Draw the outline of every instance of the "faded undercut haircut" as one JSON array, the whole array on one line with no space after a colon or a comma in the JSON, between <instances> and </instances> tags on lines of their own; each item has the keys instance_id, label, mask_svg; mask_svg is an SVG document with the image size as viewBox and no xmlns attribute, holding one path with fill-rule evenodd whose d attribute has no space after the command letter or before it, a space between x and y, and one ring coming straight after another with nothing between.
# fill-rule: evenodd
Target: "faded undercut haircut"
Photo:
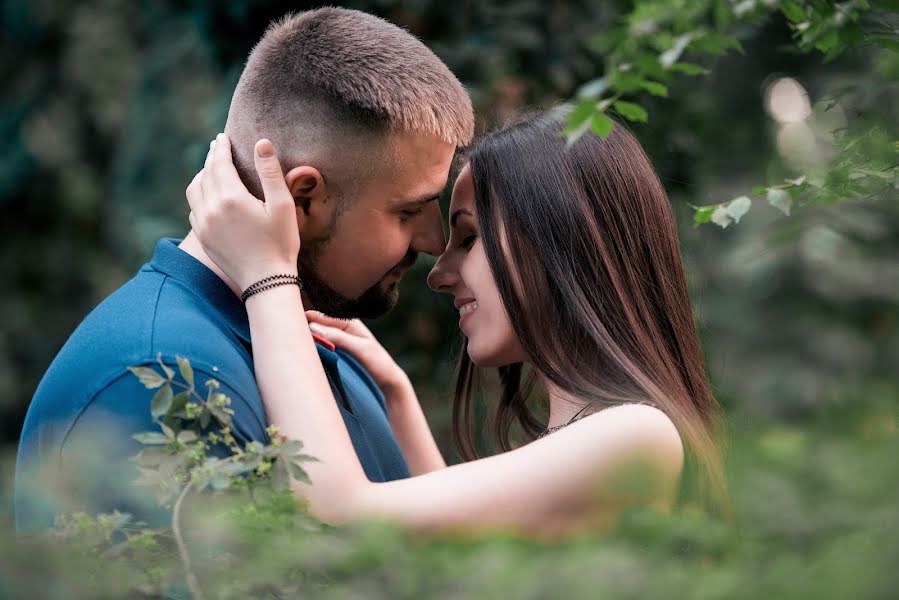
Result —
<instances>
[{"instance_id":1,"label":"faded undercut haircut","mask_svg":"<svg viewBox=\"0 0 899 600\"><path fill-rule=\"evenodd\" d=\"M389 168L384 162L389 156L389 133L398 131L424 133L459 147L468 144L473 136L474 118L470 98L461 84L442 61L412 34L380 18L358 11L330 7L292 14L272 23L251 52L232 99L225 130L231 139L235 165L246 187L259 198L263 196L254 165L253 149L257 139L268 138L273 142L285 172L305 163L318 169L338 201L380 168Z\"/></svg>"}]
</instances>

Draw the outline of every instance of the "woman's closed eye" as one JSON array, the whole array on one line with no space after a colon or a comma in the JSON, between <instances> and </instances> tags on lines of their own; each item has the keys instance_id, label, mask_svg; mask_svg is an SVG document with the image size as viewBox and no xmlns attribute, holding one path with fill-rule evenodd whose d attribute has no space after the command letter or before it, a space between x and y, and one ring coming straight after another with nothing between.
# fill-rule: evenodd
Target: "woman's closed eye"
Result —
<instances>
[{"instance_id":1,"label":"woman's closed eye","mask_svg":"<svg viewBox=\"0 0 899 600\"><path fill-rule=\"evenodd\" d=\"M465 249L470 249L476 240L478 235L471 234L461 240L459 246Z\"/></svg>"}]
</instances>

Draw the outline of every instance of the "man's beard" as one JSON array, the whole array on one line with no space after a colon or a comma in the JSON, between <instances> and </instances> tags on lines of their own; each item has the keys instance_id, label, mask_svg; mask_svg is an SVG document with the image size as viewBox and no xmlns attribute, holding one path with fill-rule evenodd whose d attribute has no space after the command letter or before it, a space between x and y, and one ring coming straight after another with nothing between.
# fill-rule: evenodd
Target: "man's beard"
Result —
<instances>
[{"instance_id":1,"label":"man's beard","mask_svg":"<svg viewBox=\"0 0 899 600\"><path fill-rule=\"evenodd\" d=\"M303 282L303 291L314 309L334 317L346 319L355 318L376 318L384 315L394 308L398 300L398 281L382 290L381 279L355 299L346 297L329 286L319 274L316 265L319 252L329 240L325 239L303 244L298 261L298 272ZM401 272L413 265L418 254L410 250L403 259L384 276Z\"/></svg>"}]
</instances>

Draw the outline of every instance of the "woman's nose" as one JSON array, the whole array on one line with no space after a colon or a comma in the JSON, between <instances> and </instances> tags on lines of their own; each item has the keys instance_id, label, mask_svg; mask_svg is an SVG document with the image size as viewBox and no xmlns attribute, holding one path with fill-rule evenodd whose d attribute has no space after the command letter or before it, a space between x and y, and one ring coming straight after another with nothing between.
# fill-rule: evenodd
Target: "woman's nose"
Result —
<instances>
[{"instance_id":1,"label":"woman's nose","mask_svg":"<svg viewBox=\"0 0 899 600\"><path fill-rule=\"evenodd\" d=\"M432 290L438 292L451 293L458 279L458 273L452 266L454 261L452 256L453 252L447 249L438 259L427 278L427 283Z\"/></svg>"}]
</instances>

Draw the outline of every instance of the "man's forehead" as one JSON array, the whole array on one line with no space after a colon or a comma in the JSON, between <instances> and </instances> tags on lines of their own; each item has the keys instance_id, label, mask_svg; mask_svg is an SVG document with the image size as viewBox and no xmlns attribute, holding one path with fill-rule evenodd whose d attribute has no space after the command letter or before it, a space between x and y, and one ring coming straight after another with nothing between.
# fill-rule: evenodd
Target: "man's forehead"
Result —
<instances>
[{"instance_id":1,"label":"man's forehead","mask_svg":"<svg viewBox=\"0 0 899 600\"><path fill-rule=\"evenodd\" d=\"M396 132L391 135L391 154L398 170L413 171L441 171L448 172L455 152L456 147L432 135L413 132Z\"/></svg>"}]
</instances>

